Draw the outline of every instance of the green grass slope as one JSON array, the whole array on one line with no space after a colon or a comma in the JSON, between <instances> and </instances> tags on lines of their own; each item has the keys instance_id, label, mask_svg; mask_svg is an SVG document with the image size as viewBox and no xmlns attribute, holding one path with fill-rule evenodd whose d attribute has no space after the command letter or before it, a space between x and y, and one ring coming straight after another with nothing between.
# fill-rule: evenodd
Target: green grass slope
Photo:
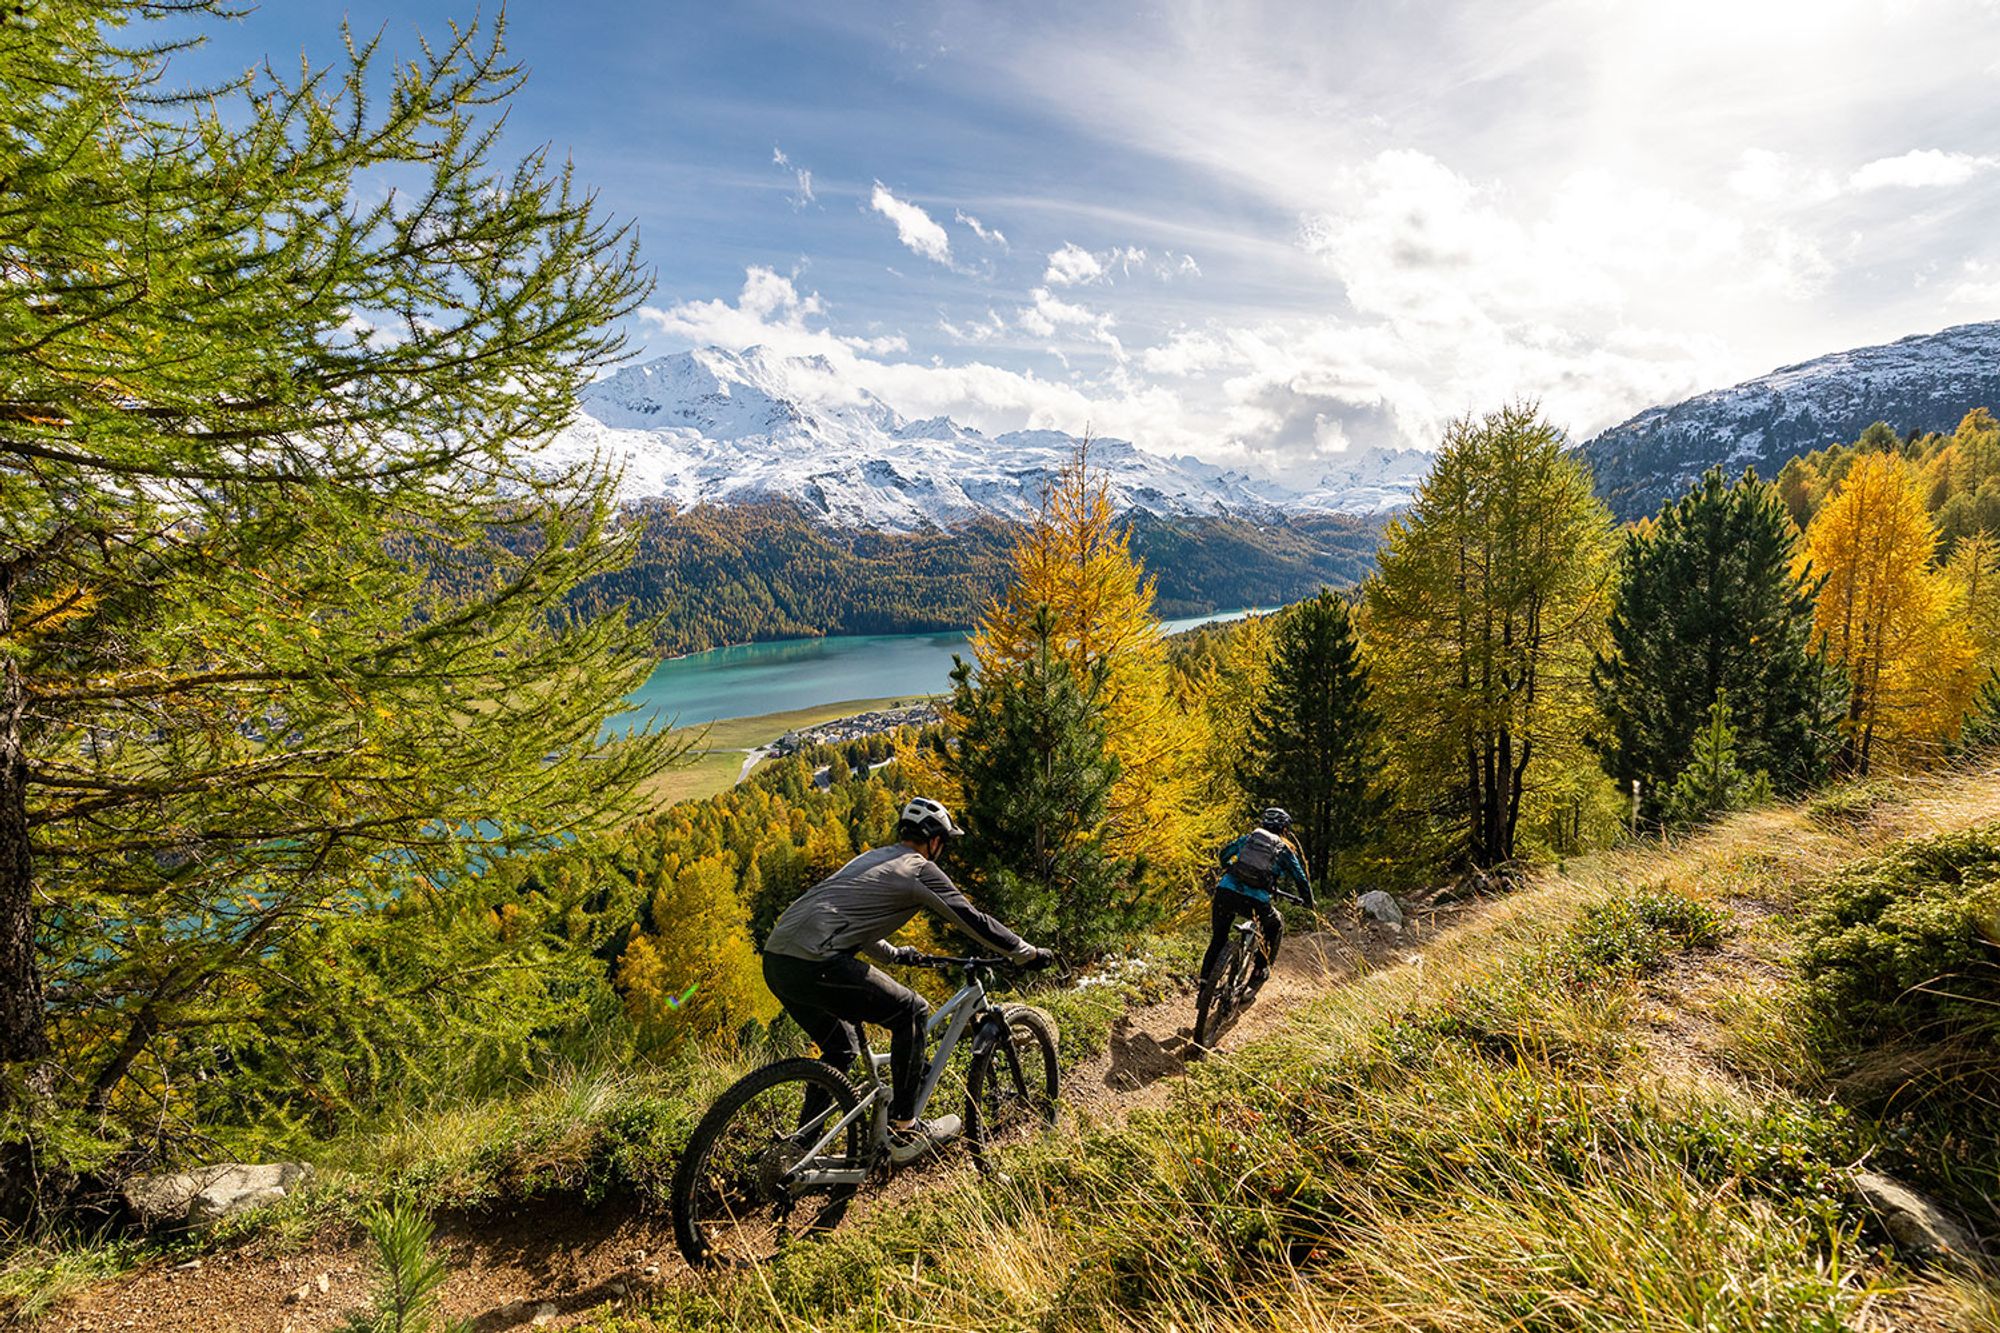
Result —
<instances>
[{"instance_id":1,"label":"green grass slope","mask_svg":"<svg viewBox=\"0 0 2000 1333\"><path fill-rule=\"evenodd\" d=\"M1887 1057L1882 1017L1847 1024L1818 955L1828 937L1820 909L1870 882L1877 898L1929 902L1973 883L1973 909L1941 933L1971 951L1985 901L1979 847L2000 845L2000 777L1982 772L1856 792L1804 807L1753 813L1676 848L1637 848L1580 862L1501 903L1414 962L1378 971L1293 1013L1275 1036L1195 1070L1168 1107L1115 1126L1076 1125L1021 1153L1006 1188L968 1182L857 1225L767 1270L677 1290L631 1328L820 1328L1625 1330L1984 1329L2000 1328L2000 1286L1903 1267L1848 1189L1852 1168L1865 1161L1932 1192L1991 1238L2000 1227L1990 1082L2000 1055L1920 1017L1893 1058L1908 1071L1928 1041L1951 1048L1938 1082L1904 1078L1889 1097L1868 1066Z\"/></svg>"},{"instance_id":2,"label":"green grass slope","mask_svg":"<svg viewBox=\"0 0 2000 1333\"><path fill-rule=\"evenodd\" d=\"M1141 1104L1099 1099L1011 1157L1002 1184L956 1169L906 1176L829 1238L754 1272L688 1276L671 1262L642 1291L607 1284L577 1295L564 1316L601 1329L834 1329L1783 1330L2000 1328L2000 1284L1905 1261L1850 1188L1861 1165L1926 1191L1996 1249L2000 1228L2000 767L1836 790L1803 805L1752 812L1679 844L1639 845L1570 862L1376 970L1326 989ZM736 1054L655 1071L579 1072L514 1097L360 1130L328 1154L312 1189L191 1248L33 1246L0 1263L0 1312L43 1313L69 1297L88 1321L133 1309L180 1311L172 1266L194 1253L232 1260L246 1287L315 1245L328 1263L367 1264L346 1222L369 1200L395 1194L447 1217L461 1314L483 1316L499 1281L517 1284L581 1256L573 1215L611 1219L622 1245L662 1249L665 1182L693 1120L747 1058ZM1065 1067L1104 1044L1120 1009L1158 998L1157 976L1144 987L1104 987L1051 998L1063 1018ZM533 1229L542 1209L552 1224L496 1260L490 1218ZM1155 962L1185 972L1192 960L1184 946Z\"/></svg>"}]
</instances>

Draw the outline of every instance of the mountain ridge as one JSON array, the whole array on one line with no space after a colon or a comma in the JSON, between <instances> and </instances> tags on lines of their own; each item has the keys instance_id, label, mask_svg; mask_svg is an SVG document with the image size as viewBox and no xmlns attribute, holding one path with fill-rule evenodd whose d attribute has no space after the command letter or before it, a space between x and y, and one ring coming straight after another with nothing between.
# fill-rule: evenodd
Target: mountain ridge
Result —
<instances>
[{"instance_id":1,"label":"mountain ridge","mask_svg":"<svg viewBox=\"0 0 2000 1333\"><path fill-rule=\"evenodd\" d=\"M1763 479L1773 479L1790 458L1829 444L1851 442L1878 419L1900 431L1952 431L1967 410L2000 402L2000 321L1957 325L1880 344L1829 353L1675 403L1648 408L1577 447L1596 475L1598 491L1621 521L1650 515L1717 463L1735 472L1752 466Z\"/></svg>"},{"instance_id":2,"label":"mountain ridge","mask_svg":"<svg viewBox=\"0 0 2000 1333\"><path fill-rule=\"evenodd\" d=\"M789 357L763 346L736 352L708 346L625 367L584 390L578 414L541 457L559 467L597 456L622 466L621 498L629 502L665 500L681 508L787 499L830 526L902 532L957 528L982 517L1025 522L1037 512L1047 485L1083 441L1060 430L1024 429L991 436L941 415L910 421L867 389L844 382L825 357ZM1163 518L1239 518L1265 522L1296 514L1379 514L1404 504L1432 461L1424 450L1372 451L1342 459L1309 491L1188 456L1169 458L1115 437L1092 437L1089 454L1119 511Z\"/></svg>"}]
</instances>

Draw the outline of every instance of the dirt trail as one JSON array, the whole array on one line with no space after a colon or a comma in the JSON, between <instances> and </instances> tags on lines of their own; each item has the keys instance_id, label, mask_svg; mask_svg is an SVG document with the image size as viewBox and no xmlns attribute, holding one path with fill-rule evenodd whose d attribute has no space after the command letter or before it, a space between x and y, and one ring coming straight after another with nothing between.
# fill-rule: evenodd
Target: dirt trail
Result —
<instances>
[{"instance_id":1,"label":"dirt trail","mask_svg":"<svg viewBox=\"0 0 2000 1333\"><path fill-rule=\"evenodd\" d=\"M1282 1024L1294 1009L1370 969L1396 965L1418 955L1442 931L1463 920L1476 903L1426 909L1400 929L1363 919L1304 934L1286 936L1272 975L1249 1010L1236 1019L1219 1040L1216 1059L1255 1040ZM1168 1000L1132 1011L1117 1021L1106 1049L1072 1072L1065 1082L1064 1100L1081 1115L1103 1123L1121 1123L1135 1110L1166 1106L1176 1077L1186 1070L1198 998L1192 986Z\"/></svg>"},{"instance_id":2,"label":"dirt trail","mask_svg":"<svg viewBox=\"0 0 2000 1333\"><path fill-rule=\"evenodd\" d=\"M642 1300L651 1289L690 1278L675 1249L669 1218L619 1201L597 1209L557 1201L474 1215L439 1214L437 1244L452 1272L443 1294L446 1312L484 1333L515 1328L576 1326L613 1307ZM58 1333L184 1329L320 1333L341 1328L365 1302L373 1282L369 1249L352 1227L332 1226L303 1241L260 1236L202 1257L198 1264L155 1262L86 1291L37 1325ZM1271 978L1255 1003L1221 1038L1217 1059L1272 1030L1296 1007L1372 967L1393 966L1414 956L1477 905L1428 910L1401 929L1354 921L1287 938ZM1105 1049L1071 1072L1064 1083L1065 1104L1087 1123L1120 1123L1135 1109L1164 1107L1185 1064L1196 999L1191 988L1120 1018ZM909 1172L857 1209L857 1216L912 1196L925 1180ZM957 1156L937 1169L946 1175L972 1169Z\"/></svg>"}]
</instances>

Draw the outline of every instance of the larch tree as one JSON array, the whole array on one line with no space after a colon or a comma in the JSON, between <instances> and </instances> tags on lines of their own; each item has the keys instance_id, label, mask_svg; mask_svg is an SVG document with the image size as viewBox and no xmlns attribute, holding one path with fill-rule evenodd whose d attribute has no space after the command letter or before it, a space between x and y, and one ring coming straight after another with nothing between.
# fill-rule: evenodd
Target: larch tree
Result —
<instances>
[{"instance_id":1,"label":"larch tree","mask_svg":"<svg viewBox=\"0 0 2000 1333\"><path fill-rule=\"evenodd\" d=\"M1253 807L1282 806L1291 814L1311 860L1315 889L1331 895L1347 855L1375 838L1385 794L1377 777L1379 720L1372 706L1367 668L1362 664L1346 601L1329 590L1289 607L1277 619L1268 674L1240 738L1237 778Z\"/></svg>"},{"instance_id":2,"label":"larch tree","mask_svg":"<svg viewBox=\"0 0 2000 1333\"><path fill-rule=\"evenodd\" d=\"M1974 649L1964 624L1954 615L1950 587L1932 564L1939 543L1914 467L1895 451L1862 454L1808 528L1798 566L1817 571L1823 580L1816 603L1815 641L1847 674L1841 767L1846 772L1863 776L1887 753L1900 764L1934 757L1941 745L1954 738L1977 684L1969 668Z\"/></svg>"},{"instance_id":3,"label":"larch tree","mask_svg":"<svg viewBox=\"0 0 2000 1333\"><path fill-rule=\"evenodd\" d=\"M1119 859L1143 861L1163 884L1192 884L1216 828L1201 800L1201 723L1178 706L1159 621L1153 610L1154 584L1132 554L1103 480L1089 469L1086 443L1052 481L1040 515L1022 534L1011 552L1013 580L982 616L972 646L980 675L1004 675L1035 660L1041 651L1041 618L1049 616L1051 650L1084 682L1102 674L1100 695L1107 749L1119 769L1105 815L1107 847Z\"/></svg>"},{"instance_id":4,"label":"larch tree","mask_svg":"<svg viewBox=\"0 0 2000 1333\"><path fill-rule=\"evenodd\" d=\"M1515 858L1523 808L1536 794L1540 776L1584 763L1583 738L1594 720L1588 672L1604 640L1610 601L1612 534L1608 512L1593 493L1590 475L1562 446L1562 434L1531 405L1523 404L1451 423L1436 463L1407 513L1387 526L1375 574L1365 583L1363 641L1402 804L1429 821L1447 839L1446 854L1484 868Z\"/></svg>"},{"instance_id":5,"label":"larch tree","mask_svg":"<svg viewBox=\"0 0 2000 1333\"><path fill-rule=\"evenodd\" d=\"M1837 673L1812 646L1815 575L1796 563L1797 532L1776 489L1747 473L1733 483L1714 467L1682 498L1663 506L1655 520L1626 532L1619 558L1607 648L1594 665L1593 681L1604 724L1597 742L1605 769L1623 787L1640 782L1641 810L1655 818L1668 791L1690 761L1699 723L1720 691L1726 691L1744 765L1770 774L1779 791L1795 794L1823 778L1838 737L1836 725L1844 698Z\"/></svg>"},{"instance_id":6,"label":"larch tree","mask_svg":"<svg viewBox=\"0 0 2000 1333\"><path fill-rule=\"evenodd\" d=\"M1982 679L2000 665L2000 539L1982 530L1967 534L1955 544L1943 568L1951 604L1951 612L1965 630L1972 652L1975 675Z\"/></svg>"},{"instance_id":7,"label":"larch tree","mask_svg":"<svg viewBox=\"0 0 2000 1333\"><path fill-rule=\"evenodd\" d=\"M1252 800L1239 781L1239 766L1254 707L1264 693L1269 677L1275 615L1255 615L1227 627L1216 654L1182 670L1179 691L1184 709L1200 716L1205 747L1201 764L1204 777L1202 800L1213 811L1235 812L1249 809Z\"/></svg>"},{"instance_id":8,"label":"larch tree","mask_svg":"<svg viewBox=\"0 0 2000 1333\"><path fill-rule=\"evenodd\" d=\"M600 745L602 724L650 667L645 627L570 616L565 594L630 554L603 471L538 467L535 453L571 415L577 390L622 353L612 326L647 290L632 240L540 152L503 162L493 109L520 83L495 30L464 29L389 72L363 44L341 65L282 78L268 68L197 96L172 96L162 83L174 45L149 44L150 18L170 9L188 24L227 16L221 3L40 0L32 22L0 21L0 275L0 733L0 1145L18 1145L80 1106L103 1140L176 1123L177 1101L277 1009L321 993L272 972L272 959L308 967L320 922L446 892L509 848L543 844L602 820L670 751L658 738Z\"/></svg>"},{"instance_id":9,"label":"larch tree","mask_svg":"<svg viewBox=\"0 0 2000 1333\"><path fill-rule=\"evenodd\" d=\"M644 1048L656 1053L675 1049L688 1041L730 1033L744 1023L774 1018L778 1007L762 983L748 925L748 912L738 893L736 858L719 852L701 856L664 878L649 899L647 916L651 931L635 934L617 964L616 979Z\"/></svg>"}]
</instances>

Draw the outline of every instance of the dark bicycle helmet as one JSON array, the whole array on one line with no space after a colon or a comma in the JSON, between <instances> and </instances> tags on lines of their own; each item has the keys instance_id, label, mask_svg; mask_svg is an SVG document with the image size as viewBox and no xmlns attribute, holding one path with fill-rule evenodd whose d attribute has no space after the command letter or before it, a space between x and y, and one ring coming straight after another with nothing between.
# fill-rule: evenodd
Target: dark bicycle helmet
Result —
<instances>
[{"instance_id":1,"label":"dark bicycle helmet","mask_svg":"<svg viewBox=\"0 0 2000 1333\"><path fill-rule=\"evenodd\" d=\"M903 806L898 816L898 833L902 836L914 836L924 839L939 837L958 837L964 833L964 829L955 825L947 809L941 803L926 797L918 796L911 799Z\"/></svg>"},{"instance_id":2,"label":"dark bicycle helmet","mask_svg":"<svg viewBox=\"0 0 2000 1333\"><path fill-rule=\"evenodd\" d=\"M1282 835L1289 830L1293 821L1289 813L1282 808L1273 806L1263 810L1258 817L1258 826Z\"/></svg>"}]
</instances>

